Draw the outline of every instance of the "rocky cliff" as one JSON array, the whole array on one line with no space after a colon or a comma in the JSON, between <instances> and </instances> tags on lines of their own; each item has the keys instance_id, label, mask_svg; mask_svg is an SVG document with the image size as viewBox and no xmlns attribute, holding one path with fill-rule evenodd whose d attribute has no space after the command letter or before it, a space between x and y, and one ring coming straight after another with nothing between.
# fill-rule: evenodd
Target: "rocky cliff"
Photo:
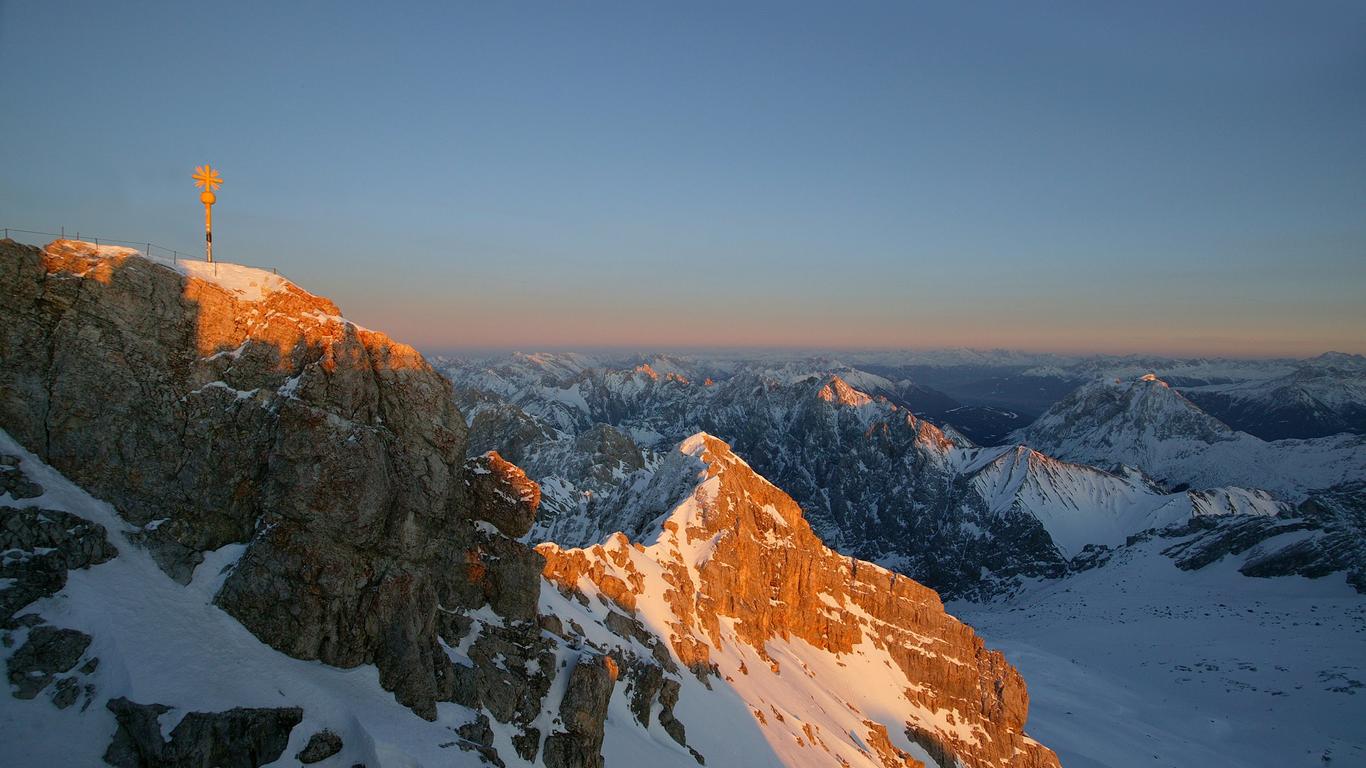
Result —
<instances>
[{"instance_id":1,"label":"rocky cliff","mask_svg":"<svg viewBox=\"0 0 1366 768\"><path fill-rule=\"evenodd\" d=\"M466 429L447 383L412 348L342 319L336 305L270 273L229 265L156 263L128 250L60 240L40 250L5 240L0 250L0 425L31 451L116 508L169 576L186 583L206 554L235 543L247 545L215 600L265 642L293 656L345 667L375 663L384 686L425 717L434 717L436 701L457 699L478 705L479 695L441 650L441 643L458 644L469 623L458 616L489 605L533 643L540 556L513 540L530 525L536 500L516 492L525 478L505 461L465 465ZM514 493L490 493L490 483L506 483Z\"/></svg>"}]
</instances>

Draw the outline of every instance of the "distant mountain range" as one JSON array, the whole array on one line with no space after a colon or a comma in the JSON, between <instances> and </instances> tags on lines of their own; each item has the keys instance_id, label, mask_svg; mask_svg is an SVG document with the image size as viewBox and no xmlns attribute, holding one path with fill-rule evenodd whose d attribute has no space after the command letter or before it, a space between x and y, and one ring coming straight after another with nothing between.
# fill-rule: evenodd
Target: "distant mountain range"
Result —
<instances>
[{"instance_id":1,"label":"distant mountain range","mask_svg":"<svg viewBox=\"0 0 1366 768\"><path fill-rule=\"evenodd\" d=\"M1132 466L1171 486L1204 488L1229 484L1267 489L1293 501L1301 501L1309 492L1366 477L1366 436L1347 434L1301 440L1268 441L1233 429L1209 414L1155 375L1147 374L1133 380L1105 379L1083 385L1025 428L1011 434L1010 439L1065 459L1102 467Z\"/></svg>"},{"instance_id":2,"label":"distant mountain range","mask_svg":"<svg viewBox=\"0 0 1366 768\"><path fill-rule=\"evenodd\" d=\"M1033 579L1061 577L1097 549L1121 546L1133 535L1214 515L1289 517L1315 493L1366 477L1366 438L1346 434L1312 440L1267 442L1224 425L1149 373L1132 382L1096 382L1076 389L1003 447L980 447L949 423L940 428L914 413L915 395L925 389L831 360L756 361L644 358L617 367L582 355L540 355L437 363L453 380L471 427L471 450L503 450L543 485L547 505L531 537L585 546L618 529L633 534L646 529L652 518L629 500L633 490L650 483L659 445L668 446L699 429L717 435L802 504L815 531L836 550L904 572L952 597L1008 595Z\"/></svg>"}]
</instances>

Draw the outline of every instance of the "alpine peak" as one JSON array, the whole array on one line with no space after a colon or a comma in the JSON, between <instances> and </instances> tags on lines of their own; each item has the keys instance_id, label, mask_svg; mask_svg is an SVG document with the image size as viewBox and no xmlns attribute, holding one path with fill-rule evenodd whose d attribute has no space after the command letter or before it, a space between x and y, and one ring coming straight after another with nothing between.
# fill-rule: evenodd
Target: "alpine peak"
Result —
<instances>
[{"instance_id":1,"label":"alpine peak","mask_svg":"<svg viewBox=\"0 0 1366 768\"><path fill-rule=\"evenodd\" d=\"M866 405L872 402L872 397L850 386L844 379L837 375L831 375L817 393L818 397L827 402L854 407Z\"/></svg>"}]
</instances>

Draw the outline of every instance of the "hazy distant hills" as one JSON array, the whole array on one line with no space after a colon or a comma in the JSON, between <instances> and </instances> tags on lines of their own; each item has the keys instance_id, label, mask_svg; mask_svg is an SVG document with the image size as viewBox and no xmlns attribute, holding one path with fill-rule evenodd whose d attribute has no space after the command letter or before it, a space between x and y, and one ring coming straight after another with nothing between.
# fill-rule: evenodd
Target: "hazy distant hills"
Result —
<instances>
[{"instance_id":1,"label":"hazy distant hills","mask_svg":"<svg viewBox=\"0 0 1366 768\"><path fill-rule=\"evenodd\" d=\"M1004 440L1007 433L1023 427L1077 387L1100 378L1132 379L1153 372L1205 411L1233 428L1267 440L1321 437L1342 432L1366 433L1366 356L1330 352L1308 360L1273 359L1265 360L1187 359L1144 356L1102 356L1074 357L1003 352L946 351L930 353L845 354L841 359L888 378L909 380L941 392L965 406L954 414L925 411L926 418L946 420L985 445ZM1015 414L1015 419L1001 419L1000 410Z\"/></svg>"}]
</instances>

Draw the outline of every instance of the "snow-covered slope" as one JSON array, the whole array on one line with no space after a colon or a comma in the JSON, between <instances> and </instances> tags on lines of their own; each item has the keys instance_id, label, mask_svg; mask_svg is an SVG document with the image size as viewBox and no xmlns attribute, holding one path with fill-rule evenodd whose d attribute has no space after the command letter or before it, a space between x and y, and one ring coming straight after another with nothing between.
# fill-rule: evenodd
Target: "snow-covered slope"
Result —
<instances>
[{"instance_id":1,"label":"snow-covered slope","mask_svg":"<svg viewBox=\"0 0 1366 768\"><path fill-rule=\"evenodd\" d=\"M1072 558L1088 545L1117 546L1139 532L1186 522L1194 517L1226 515L1275 515L1288 508L1265 492L1228 486L1204 492L1163 493L1138 473L1112 474L1054 459L1024 446L1010 448L986 450L971 458L962 471L993 512L1021 511L1038 520L1063 556Z\"/></svg>"},{"instance_id":2,"label":"snow-covered slope","mask_svg":"<svg viewBox=\"0 0 1366 768\"><path fill-rule=\"evenodd\" d=\"M1246 433L1234 431L1204 411L1150 373L1132 381L1100 380L1077 389L1028 427L1013 434L1012 439L1063 459L1105 467L1131 466L1168 484L1207 488L1232 485L1270 490L1293 502L1301 500L1311 491L1366 477L1366 436L1343 435L1305 440L1264 441Z\"/></svg>"},{"instance_id":3,"label":"snow-covered slope","mask_svg":"<svg viewBox=\"0 0 1366 768\"><path fill-rule=\"evenodd\" d=\"M1313 580L1295 576L1252 580L1237 572L1241 559L1228 557L1195 571L1182 571L1161 552L1172 540L1151 538L1123 551L1103 567L1084 571L997 603L948 603L949 611L969 623L1018 667L1030 684L1031 733L1055 749L1067 768L1188 768L1192 766L1236 766L1240 768L1366 766L1366 608L1366 601L1337 575Z\"/></svg>"}]
</instances>

